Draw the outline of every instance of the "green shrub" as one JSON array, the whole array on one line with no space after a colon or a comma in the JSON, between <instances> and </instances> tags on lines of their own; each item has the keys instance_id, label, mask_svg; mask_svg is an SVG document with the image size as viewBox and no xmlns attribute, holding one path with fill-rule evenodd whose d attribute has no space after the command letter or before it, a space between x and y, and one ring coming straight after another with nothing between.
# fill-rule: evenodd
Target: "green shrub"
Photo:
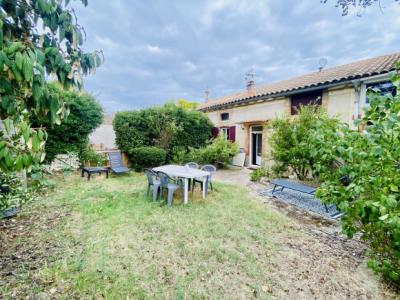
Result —
<instances>
[{"instance_id":1,"label":"green shrub","mask_svg":"<svg viewBox=\"0 0 400 300\"><path fill-rule=\"evenodd\" d=\"M9 208L20 207L25 203L33 199L34 198L31 193L24 190L22 181L19 176L13 173L6 173L0 172L0 214L4 210Z\"/></svg>"},{"instance_id":2,"label":"green shrub","mask_svg":"<svg viewBox=\"0 0 400 300\"><path fill-rule=\"evenodd\" d=\"M116 135L116 143L121 151L128 153L131 149L146 146L153 146L165 149L168 155L168 159L172 159L174 155L173 148L183 148L187 151L189 147L200 148L205 146L211 137L211 132L213 125L206 115L198 111L188 110L182 107L179 107L173 104L167 104L162 107L156 107L135 111L120 112L116 114L113 124Z\"/></svg>"},{"instance_id":3,"label":"green shrub","mask_svg":"<svg viewBox=\"0 0 400 300\"><path fill-rule=\"evenodd\" d=\"M130 162L133 168L137 171L141 171L145 168L150 168L159 166L165 163L167 154L165 150L155 147L140 147L132 149L128 153Z\"/></svg>"},{"instance_id":4,"label":"green shrub","mask_svg":"<svg viewBox=\"0 0 400 300\"><path fill-rule=\"evenodd\" d=\"M400 155L400 77L393 73L392 80L399 93L395 96L389 94L381 96L380 92L368 94L370 104L363 118L357 123L364 132L361 132L344 127L341 140L334 145L330 145L331 151L337 156L341 163L335 169L320 174L324 182L317 192L317 196L327 203L334 203L344 214L341 220L343 231L351 238L356 233L361 233L362 239L367 241L371 250L370 255L369 267L382 274L387 278L399 284L400 280Z\"/></svg>"},{"instance_id":5,"label":"green shrub","mask_svg":"<svg viewBox=\"0 0 400 300\"><path fill-rule=\"evenodd\" d=\"M271 172L269 168L263 167L259 168L258 168L252 171L250 175L250 180L256 182L256 181L260 181L263 178L267 177L267 178L271 176Z\"/></svg>"},{"instance_id":6,"label":"green shrub","mask_svg":"<svg viewBox=\"0 0 400 300\"><path fill-rule=\"evenodd\" d=\"M235 155L239 153L239 146L235 143L233 143L225 138L223 135L219 135L216 139L213 140L212 144L211 144L202 150L200 150L202 162L207 163L225 166L230 163L232 159Z\"/></svg>"},{"instance_id":7,"label":"green shrub","mask_svg":"<svg viewBox=\"0 0 400 300\"><path fill-rule=\"evenodd\" d=\"M68 105L70 112L67 118L63 120L60 125L53 125L47 120L41 119L31 116L31 121L34 127L45 127L48 134L45 148L46 154L45 162L50 163L59 154L66 154L70 152L74 152L78 153L81 163L83 163L83 152L88 148L88 136L102 123L103 117L103 111L101 105L96 101L94 97L88 94L84 94L73 91L65 91L53 83L50 87L51 91L59 96Z\"/></svg>"},{"instance_id":8,"label":"green shrub","mask_svg":"<svg viewBox=\"0 0 400 300\"><path fill-rule=\"evenodd\" d=\"M322 107L310 105L301 107L298 114L295 117L287 116L273 120L270 126L274 131L271 137L272 157L275 162L274 171L278 176L284 173L290 172L294 172L299 179L303 180L310 176L317 177L322 170L329 167L332 163L333 155L330 153L332 146L341 138L337 130L340 123L336 118L331 118Z\"/></svg>"},{"instance_id":9,"label":"green shrub","mask_svg":"<svg viewBox=\"0 0 400 300\"><path fill-rule=\"evenodd\" d=\"M90 162L90 165L93 166L104 166L105 162L105 155L103 154L98 153L94 150L90 148L85 148L87 149L84 149L81 155L81 158L83 162Z\"/></svg>"},{"instance_id":10,"label":"green shrub","mask_svg":"<svg viewBox=\"0 0 400 300\"><path fill-rule=\"evenodd\" d=\"M239 152L239 148L237 144L233 143L222 136L220 136L213 140L211 144L206 147L197 148L191 147L187 150L183 147L175 148L172 157L172 161L179 164L184 164L188 162L196 162L199 164L212 164L216 165L225 166L230 163L233 157Z\"/></svg>"},{"instance_id":11,"label":"green shrub","mask_svg":"<svg viewBox=\"0 0 400 300\"><path fill-rule=\"evenodd\" d=\"M54 174L51 170L49 165L38 165L40 166L35 166L32 170L29 175L29 184L31 189L36 193L45 194L49 191L54 189L56 185L56 183L53 179Z\"/></svg>"}]
</instances>

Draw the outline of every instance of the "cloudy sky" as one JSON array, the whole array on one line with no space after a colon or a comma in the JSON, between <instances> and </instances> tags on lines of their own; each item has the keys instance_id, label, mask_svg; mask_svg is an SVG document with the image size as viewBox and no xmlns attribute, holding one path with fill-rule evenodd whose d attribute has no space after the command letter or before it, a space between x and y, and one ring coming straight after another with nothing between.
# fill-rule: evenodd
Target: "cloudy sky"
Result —
<instances>
[{"instance_id":1,"label":"cloudy sky","mask_svg":"<svg viewBox=\"0 0 400 300\"><path fill-rule=\"evenodd\" d=\"M330 0L324 5L318 0L224 0L90 0L87 9L77 2L72 2L77 12L79 23L84 26L88 36L84 50L103 49L105 54L105 62L95 75L85 79L85 89L97 97L107 112L135 109L156 105L172 99L184 98L189 100L202 101L207 87L213 97L240 90L245 88L245 73L253 67L256 83L266 83L299 75L317 70L321 56L327 58L329 67L369 57L400 51L400 5L391 0L382 0L383 14L376 5L362 12L362 17L358 17L355 12L345 17L341 17L341 11L334 6L336 0Z\"/></svg>"}]
</instances>

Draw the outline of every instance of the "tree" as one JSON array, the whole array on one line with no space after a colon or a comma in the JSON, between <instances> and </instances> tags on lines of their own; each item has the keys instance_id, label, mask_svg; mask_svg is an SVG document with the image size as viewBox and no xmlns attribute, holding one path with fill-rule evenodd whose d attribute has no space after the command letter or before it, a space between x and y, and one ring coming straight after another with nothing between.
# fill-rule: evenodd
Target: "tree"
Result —
<instances>
[{"instance_id":1,"label":"tree","mask_svg":"<svg viewBox=\"0 0 400 300\"><path fill-rule=\"evenodd\" d=\"M336 6L341 8L343 16L348 15L349 12L349 8L353 7L357 9L362 9L366 8L375 4L378 4L382 12L382 9L381 0L335 0L337 1ZM321 0L321 2L326 3L329 1L327 0ZM400 0L390 0L399 3L400 1Z\"/></svg>"},{"instance_id":2,"label":"tree","mask_svg":"<svg viewBox=\"0 0 400 300\"><path fill-rule=\"evenodd\" d=\"M43 128L32 128L29 119L30 114L42 119L47 119L50 123L60 124L62 119L68 114L68 109L64 102L48 87L47 78L55 78L65 89L76 88L82 88L82 76L90 73L101 64L101 52L86 53L81 50L85 34L82 27L77 23L74 11L69 6L69 0L0 0L0 118L4 128L0 134L2 138L0 142L0 170L20 170L28 168L44 159L44 148L47 134ZM82 4L87 5L87 0L81 0Z\"/></svg>"},{"instance_id":3,"label":"tree","mask_svg":"<svg viewBox=\"0 0 400 300\"><path fill-rule=\"evenodd\" d=\"M199 103L197 102L191 102L184 99L180 99L178 100L177 101L177 106L188 110L197 110L198 106L199 108Z\"/></svg>"},{"instance_id":4,"label":"tree","mask_svg":"<svg viewBox=\"0 0 400 300\"><path fill-rule=\"evenodd\" d=\"M48 135L45 147L46 155L45 161L52 162L56 155L61 154L65 154L69 152L77 152L82 162L84 153L88 146L88 136L102 123L103 117L103 109L93 96L85 93L80 93L73 91L64 91L58 84L51 84L48 89L65 103L69 108L70 112L60 125L53 125L50 120L41 120L32 115L31 120L34 127L45 127Z\"/></svg>"},{"instance_id":5,"label":"tree","mask_svg":"<svg viewBox=\"0 0 400 300\"><path fill-rule=\"evenodd\" d=\"M371 249L369 265L375 271L396 282L400 282L400 151L400 93L395 96L391 94L381 95L379 91L370 91L368 95L370 105L362 119L357 123L364 132L344 128L342 139L330 147L341 163L338 167L322 174L324 182L317 192L317 196L327 203L334 203L344 214L341 220L343 231L351 238L356 233L360 233L362 238L367 241ZM392 81L396 88L400 91L400 76L395 73L392 76Z\"/></svg>"}]
</instances>

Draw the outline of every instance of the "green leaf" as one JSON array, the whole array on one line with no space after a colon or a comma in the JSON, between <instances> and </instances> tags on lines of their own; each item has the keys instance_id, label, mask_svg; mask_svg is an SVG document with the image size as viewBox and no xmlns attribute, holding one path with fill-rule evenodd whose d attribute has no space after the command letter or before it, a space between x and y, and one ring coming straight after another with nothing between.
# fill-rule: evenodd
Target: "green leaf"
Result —
<instances>
[{"instance_id":1,"label":"green leaf","mask_svg":"<svg viewBox=\"0 0 400 300\"><path fill-rule=\"evenodd\" d=\"M383 221L387 219L389 216L389 214L386 214L384 215L380 217L379 216L379 220Z\"/></svg>"},{"instance_id":2,"label":"green leaf","mask_svg":"<svg viewBox=\"0 0 400 300\"><path fill-rule=\"evenodd\" d=\"M23 160L22 156L18 156L16 160L16 170L18 171L22 171L24 164L23 165Z\"/></svg>"},{"instance_id":3,"label":"green leaf","mask_svg":"<svg viewBox=\"0 0 400 300\"><path fill-rule=\"evenodd\" d=\"M399 191L399 187L397 185L391 184L390 185L390 190L394 192L398 192Z\"/></svg>"},{"instance_id":4,"label":"green leaf","mask_svg":"<svg viewBox=\"0 0 400 300\"><path fill-rule=\"evenodd\" d=\"M40 49L36 49L36 54L39 64L43 65L45 62L45 55Z\"/></svg>"},{"instance_id":5,"label":"green leaf","mask_svg":"<svg viewBox=\"0 0 400 300\"><path fill-rule=\"evenodd\" d=\"M33 78L33 66L30 60L27 55L24 56L23 69L23 73L26 80L30 82Z\"/></svg>"},{"instance_id":6,"label":"green leaf","mask_svg":"<svg viewBox=\"0 0 400 300\"><path fill-rule=\"evenodd\" d=\"M39 151L40 147L40 142L39 138L37 134L34 134L32 137L32 150L35 152Z\"/></svg>"},{"instance_id":7,"label":"green leaf","mask_svg":"<svg viewBox=\"0 0 400 300\"><path fill-rule=\"evenodd\" d=\"M13 122L10 118L6 118L8 119L3 120L3 124L5 129L8 135L9 134L10 134L13 124Z\"/></svg>"},{"instance_id":8,"label":"green leaf","mask_svg":"<svg viewBox=\"0 0 400 300\"><path fill-rule=\"evenodd\" d=\"M21 52L17 52L15 56L15 62L19 70L22 70L23 64L23 54L22 56Z\"/></svg>"}]
</instances>

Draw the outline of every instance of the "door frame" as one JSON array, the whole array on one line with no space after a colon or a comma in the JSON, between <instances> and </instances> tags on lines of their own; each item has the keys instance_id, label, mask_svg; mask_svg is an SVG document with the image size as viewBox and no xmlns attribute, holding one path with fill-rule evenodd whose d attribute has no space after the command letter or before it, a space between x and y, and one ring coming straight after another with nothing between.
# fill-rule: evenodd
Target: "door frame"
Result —
<instances>
[{"instance_id":1,"label":"door frame","mask_svg":"<svg viewBox=\"0 0 400 300\"><path fill-rule=\"evenodd\" d=\"M263 125L251 125L250 128L249 133L250 145L249 154L250 159L249 163L250 167L257 167L255 168L261 167L262 163L262 152L261 155L261 165L253 164L253 134L261 134L262 139L261 139L263 144L264 141L263 140L264 130ZM260 127L263 129L259 130L253 130L253 127ZM257 150L256 151L257 153Z\"/></svg>"}]
</instances>

